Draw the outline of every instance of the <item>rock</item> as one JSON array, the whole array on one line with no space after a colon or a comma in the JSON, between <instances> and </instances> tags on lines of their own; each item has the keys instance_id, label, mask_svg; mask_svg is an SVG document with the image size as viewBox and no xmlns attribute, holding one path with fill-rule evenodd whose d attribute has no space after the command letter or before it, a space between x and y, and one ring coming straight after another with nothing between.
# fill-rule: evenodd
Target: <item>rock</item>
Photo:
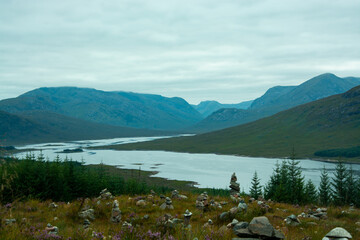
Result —
<instances>
[{"instance_id":1,"label":"rock","mask_svg":"<svg viewBox=\"0 0 360 240\"><path fill-rule=\"evenodd\" d=\"M183 222L183 220L181 219L176 218L172 219L172 222L175 224L179 224Z\"/></svg>"},{"instance_id":2,"label":"rock","mask_svg":"<svg viewBox=\"0 0 360 240\"><path fill-rule=\"evenodd\" d=\"M54 209L58 208L58 205L55 203L53 202L49 204L49 208Z\"/></svg>"},{"instance_id":3,"label":"rock","mask_svg":"<svg viewBox=\"0 0 360 240\"><path fill-rule=\"evenodd\" d=\"M190 225L190 219L192 215L192 213L187 209L184 214L184 226L186 226Z\"/></svg>"},{"instance_id":4,"label":"rock","mask_svg":"<svg viewBox=\"0 0 360 240\"><path fill-rule=\"evenodd\" d=\"M248 238L257 237L251 232L250 232L248 228L240 228L242 229L238 229L234 231L234 234L238 236L239 237L244 238Z\"/></svg>"},{"instance_id":5,"label":"rock","mask_svg":"<svg viewBox=\"0 0 360 240\"><path fill-rule=\"evenodd\" d=\"M89 228L91 223L88 219L84 219L83 226L84 229L88 229Z\"/></svg>"},{"instance_id":6,"label":"rock","mask_svg":"<svg viewBox=\"0 0 360 240\"><path fill-rule=\"evenodd\" d=\"M274 238L277 239L285 239L285 237L283 233L278 230L274 229Z\"/></svg>"},{"instance_id":7,"label":"rock","mask_svg":"<svg viewBox=\"0 0 360 240\"><path fill-rule=\"evenodd\" d=\"M125 221L122 225L122 228L128 228L132 226L132 224Z\"/></svg>"},{"instance_id":8,"label":"rock","mask_svg":"<svg viewBox=\"0 0 360 240\"><path fill-rule=\"evenodd\" d=\"M45 229L46 233L47 231L49 235L58 235L58 227L54 226L53 226L49 223L48 223L46 228Z\"/></svg>"},{"instance_id":9,"label":"rock","mask_svg":"<svg viewBox=\"0 0 360 240\"><path fill-rule=\"evenodd\" d=\"M140 206L143 207L147 205L147 202L144 200L140 200L136 202L136 206Z\"/></svg>"},{"instance_id":10,"label":"rock","mask_svg":"<svg viewBox=\"0 0 360 240\"><path fill-rule=\"evenodd\" d=\"M86 209L88 210L84 210L79 213L79 217L83 218L84 219L88 219L95 220L94 211L94 209Z\"/></svg>"},{"instance_id":11,"label":"rock","mask_svg":"<svg viewBox=\"0 0 360 240\"><path fill-rule=\"evenodd\" d=\"M251 233L261 236L271 237L274 236L274 229L273 227L270 223L267 217L263 216L259 217L257 217L253 218L249 225L248 229L252 232Z\"/></svg>"},{"instance_id":12,"label":"rock","mask_svg":"<svg viewBox=\"0 0 360 240\"><path fill-rule=\"evenodd\" d=\"M230 216L229 212L224 212L222 213L221 213L219 217L220 219L220 220L224 221L228 219L230 217L229 214Z\"/></svg>"},{"instance_id":13,"label":"rock","mask_svg":"<svg viewBox=\"0 0 360 240\"><path fill-rule=\"evenodd\" d=\"M198 196L196 202L196 208L200 209L201 210L206 211L208 209L209 205L208 200L207 201L208 197L207 192L204 192Z\"/></svg>"},{"instance_id":14,"label":"rock","mask_svg":"<svg viewBox=\"0 0 360 240\"><path fill-rule=\"evenodd\" d=\"M121 220L121 210L119 209L119 205L117 200L114 200L112 209L110 221L113 223L119 223Z\"/></svg>"},{"instance_id":15,"label":"rock","mask_svg":"<svg viewBox=\"0 0 360 240\"><path fill-rule=\"evenodd\" d=\"M210 218L207 222L207 224L206 222L203 226L203 228L207 228L212 226L213 224L213 222Z\"/></svg>"},{"instance_id":16,"label":"rock","mask_svg":"<svg viewBox=\"0 0 360 240\"><path fill-rule=\"evenodd\" d=\"M16 223L16 219L5 219L5 225L12 225L12 224Z\"/></svg>"},{"instance_id":17,"label":"rock","mask_svg":"<svg viewBox=\"0 0 360 240\"><path fill-rule=\"evenodd\" d=\"M160 209L164 210L166 209L170 209L170 210L174 209L173 205L172 204L172 200L168 197L166 197L165 201L160 207Z\"/></svg>"},{"instance_id":18,"label":"rock","mask_svg":"<svg viewBox=\"0 0 360 240\"><path fill-rule=\"evenodd\" d=\"M323 240L330 239L330 240L335 239L352 239L352 237L350 233L346 230L345 229L340 227L337 227L333 229L328 233L327 233L323 239Z\"/></svg>"},{"instance_id":19,"label":"rock","mask_svg":"<svg viewBox=\"0 0 360 240\"><path fill-rule=\"evenodd\" d=\"M237 211L238 213L239 208L235 207L234 207L230 209L229 212L230 214L234 216L235 214L236 216Z\"/></svg>"},{"instance_id":20,"label":"rock","mask_svg":"<svg viewBox=\"0 0 360 240\"><path fill-rule=\"evenodd\" d=\"M103 189L100 193L100 194L99 198L104 199L112 199L113 197L111 193L105 188L106 189Z\"/></svg>"},{"instance_id":21,"label":"rock","mask_svg":"<svg viewBox=\"0 0 360 240\"><path fill-rule=\"evenodd\" d=\"M248 228L249 224L248 222L239 222L233 226L233 231L235 235L236 233L236 231L240 229L244 229Z\"/></svg>"},{"instance_id":22,"label":"rock","mask_svg":"<svg viewBox=\"0 0 360 240\"><path fill-rule=\"evenodd\" d=\"M236 224L240 222L236 219L233 219L231 223L231 225L232 227L236 225Z\"/></svg>"},{"instance_id":23,"label":"rock","mask_svg":"<svg viewBox=\"0 0 360 240\"><path fill-rule=\"evenodd\" d=\"M301 224L300 220L293 214L289 216L285 219L286 224L290 225L291 226L297 226Z\"/></svg>"},{"instance_id":24,"label":"rock","mask_svg":"<svg viewBox=\"0 0 360 240\"><path fill-rule=\"evenodd\" d=\"M237 178L235 173L233 173L231 177L230 184L230 196L239 196L240 194L240 186L237 182Z\"/></svg>"},{"instance_id":25,"label":"rock","mask_svg":"<svg viewBox=\"0 0 360 240\"><path fill-rule=\"evenodd\" d=\"M246 203L244 202L240 202L238 206L238 209L245 212L247 211L247 207L248 207Z\"/></svg>"}]
</instances>

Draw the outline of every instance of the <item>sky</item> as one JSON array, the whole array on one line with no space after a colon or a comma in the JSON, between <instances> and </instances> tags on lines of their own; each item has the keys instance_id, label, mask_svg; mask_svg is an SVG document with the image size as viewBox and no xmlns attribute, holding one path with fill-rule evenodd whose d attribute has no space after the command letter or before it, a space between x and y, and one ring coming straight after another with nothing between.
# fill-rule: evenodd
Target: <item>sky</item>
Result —
<instances>
[{"instance_id":1,"label":"sky","mask_svg":"<svg viewBox=\"0 0 360 240\"><path fill-rule=\"evenodd\" d=\"M0 0L0 99L15 97L30 90L40 87L74 86L94 88L107 91L125 91L160 94L169 97L179 96L193 104L206 100L215 100L225 103L235 103L260 97L268 88L278 85L297 85L319 74L330 72L342 77L351 76L360 77L360 0L314 0L308 1L300 0L178 0L143 0L108 0L104 1L86 0Z\"/></svg>"}]
</instances>

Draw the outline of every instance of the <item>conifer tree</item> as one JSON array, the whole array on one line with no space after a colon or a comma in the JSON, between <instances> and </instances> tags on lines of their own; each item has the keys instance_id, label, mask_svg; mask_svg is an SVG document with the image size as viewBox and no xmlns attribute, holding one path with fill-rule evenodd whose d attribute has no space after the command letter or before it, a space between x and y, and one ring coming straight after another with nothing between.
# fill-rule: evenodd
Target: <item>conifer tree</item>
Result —
<instances>
[{"instance_id":1,"label":"conifer tree","mask_svg":"<svg viewBox=\"0 0 360 240\"><path fill-rule=\"evenodd\" d=\"M319 191L319 197L320 203L326 206L330 204L331 200L331 188L330 179L326 170L325 165L321 173Z\"/></svg>"},{"instance_id":2,"label":"conifer tree","mask_svg":"<svg viewBox=\"0 0 360 240\"><path fill-rule=\"evenodd\" d=\"M352 166L349 167L351 168L347 171L345 183L346 191L346 195L345 202L349 204L355 204L357 200L357 191L356 180L354 176Z\"/></svg>"},{"instance_id":3,"label":"conifer tree","mask_svg":"<svg viewBox=\"0 0 360 240\"><path fill-rule=\"evenodd\" d=\"M264 188L264 197L267 199L276 199L274 198L277 186L279 186L280 182L280 164L277 162L276 161L275 168L274 170L273 168L273 172L271 176L270 175L270 179Z\"/></svg>"},{"instance_id":4,"label":"conifer tree","mask_svg":"<svg viewBox=\"0 0 360 240\"><path fill-rule=\"evenodd\" d=\"M252 184L250 190L250 196L256 199L258 199L258 197L262 195L262 191L260 183L260 178L259 180L258 175L256 171L255 172L252 179Z\"/></svg>"},{"instance_id":5,"label":"conifer tree","mask_svg":"<svg viewBox=\"0 0 360 240\"><path fill-rule=\"evenodd\" d=\"M334 203L337 205L343 205L345 204L346 196L346 183L347 171L346 167L343 162L339 161L336 167L333 179L332 186L333 187L332 192Z\"/></svg>"},{"instance_id":6,"label":"conifer tree","mask_svg":"<svg viewBox=\"0 0 360 240\"><path fill-rule=\"evenodd\" d=\"M308 203L317 203L318 201L318 196L316 188L312 181L309 179L305 187L305 202Z\"/></svg>"},{"instance_id":7,"label":"conifer tree","mask_svg":"<svg viewBox=\"0 0 360 240\"><path fill-rule=\"evenodd\" d=\"M293 203L301 203L304 199L304 178L302 175L302 171L300 165L299 167L300 161L295 161L295 159L293 159L288 162L288 181L286 185L287 194L288 198L288 202Z\"/></svg>"}]
</instances>

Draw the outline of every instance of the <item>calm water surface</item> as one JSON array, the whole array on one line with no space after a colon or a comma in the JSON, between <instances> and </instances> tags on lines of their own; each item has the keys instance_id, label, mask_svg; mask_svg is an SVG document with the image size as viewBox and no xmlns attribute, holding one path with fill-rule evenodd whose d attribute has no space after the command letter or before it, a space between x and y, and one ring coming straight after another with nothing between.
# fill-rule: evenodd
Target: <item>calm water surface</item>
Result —
<instances>
[{"instance_id":1,"label":"calm water surface","mask_svg":"<svg viewBox=\"0 0 360 240\"><path fill-rule=\"evenodd\" d=\"M231 173L236 172L242 190L248 191L254 171L257 171L262 183L265 184L269 178L277 161L281 162L281 159L265 158L243 157L225 155L180 153L160 151L126 151L104 150L94 150L84 149L84 152L67 154L59 153L65 149L84 148L94 146L131 143L133 142L148 141L166 137L138 137L136 138L123 138L55 143L38 144L19 147L19 149L32 148L38 150L32 151L35 155L39 154L41 149L43 154L52 161L58 154L63 159L67 157L77 161L83 160L86 164L94 164L103 163L108 165L112 165L127 169L136 169L158 171L155 176L171 179L192 181L197 182L199 187L228 188ZM311 179L317 186L320 181L320 171L324 166L332 173L335 168L335 164L304 159L300 163L306 179ZM360 172L360 164L351 164L356 173ZM23 157L28 153L20 153L16 156Z\"/></svg>"}]
</instances>

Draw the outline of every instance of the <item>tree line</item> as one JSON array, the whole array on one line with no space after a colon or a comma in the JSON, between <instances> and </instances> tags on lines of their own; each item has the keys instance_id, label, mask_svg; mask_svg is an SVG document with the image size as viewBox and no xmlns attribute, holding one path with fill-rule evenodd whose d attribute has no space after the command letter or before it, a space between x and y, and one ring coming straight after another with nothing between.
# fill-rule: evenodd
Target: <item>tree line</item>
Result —
<instances>
[{"instance_id":1,"label":"tree line","mask_svg":"<svg viewBox=\"0 0 360 240\"><path fill-rule=\"evenodd\" d=\"M96 197L102 189L106 188L115 195L126 194L139 194L148 193L152 189L160 193L171 191L170 188L163 186L150 186L136 177L125 180L121 175L107 170L102 163L96 167L90 167L67 158L61 160L58 155L53 161L46 160L42 154L36 157L29 154L24 159L6 158L0 160L0 202L6 203L14 201L15 199L34 198L42 200L52 199L54 201L69 201L77 198L88 197Z\"/></svg>"},{"instance_id":2,"label":"tree line","mask_svg":"<svg viewBox=\"0 0 360 240\"><path fill-rule=\"evenodd\" d=\"M257 172L254 173L250 190L250 195L256 199L260 196L280 202L295 204L319 204L327 206L331 204L338 205L352 205L360 206L360 178L355 176L352 167L347 168L344 163L340 161L337 163L333 177L330 177L326 168L324 167L321 172L320 179L320 184L317 189L311 180L305 181L301 168L299 165L301 161L291 160L283 160L281 164L277 163L269 180L265 186L261 186Z\"/></svg>"}]
</instances>

